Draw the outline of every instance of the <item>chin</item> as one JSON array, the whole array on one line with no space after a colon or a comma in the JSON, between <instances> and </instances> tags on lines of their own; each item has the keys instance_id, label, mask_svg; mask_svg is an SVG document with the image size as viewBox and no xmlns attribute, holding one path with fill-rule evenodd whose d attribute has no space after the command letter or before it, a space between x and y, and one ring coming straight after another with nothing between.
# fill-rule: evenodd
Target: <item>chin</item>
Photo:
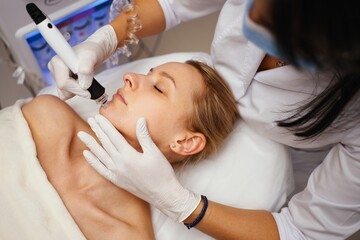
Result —
<instances>
[{"instance_id":1,"label":"chin","mask_svg":"<svg viewBox=\"0 0 360 240\"><path fill-rule=\"evenodd\" d=\"M104 112L106 111L106 107L105 109L102 105L99 109L99 114L103 115L104 117Z\"/></svg>"},{"instance_id":2,"label":"chin","mask_svg":"<svg viewBox=\"0 0 360 240\"><path fill-rule=\"evenodd\" d=\"M99 109L98 113L102 115L103 115L103 109L102 105Z\"/></svg>"},{"instance_id":3,"label":"chin","mask_svg":"<svg viewBox=\"0 0 360 240\"><path fill-rule=\"evenodd\" d=\"M110 113L116 110L114 108L111 104L111 101L107 107L100 106L99 110L99 114L103 115L104 117L109 118L107 117L106 116Z\"/></svg>"}]
</instances>

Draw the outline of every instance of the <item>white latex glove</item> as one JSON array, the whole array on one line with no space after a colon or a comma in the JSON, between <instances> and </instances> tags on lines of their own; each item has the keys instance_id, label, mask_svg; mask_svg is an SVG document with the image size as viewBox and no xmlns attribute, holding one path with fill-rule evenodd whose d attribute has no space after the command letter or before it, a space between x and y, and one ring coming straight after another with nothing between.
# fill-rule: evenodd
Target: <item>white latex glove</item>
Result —
<instances>
[{"instance_id":1,"label":"white latex glove","mask_svg":"<svg viewBox=\"0 0 360 240\"><path fill-rule=\"evenodd\" d=\"M86 90L91 86L95 68L100 65L115 52L118 43L114 29L109 25L105 25L94 33L87 39L73 48L78 58L78 82L74 79L69 68L65 64L58 56L53 57L47 65L57 84L59 97L63 100L68 99L76 95L86 98L90 98L90 93Z\"/></svg>"},{"instance_id":2,"label":"white latex glove","mask_svg":"<svg viewBox=\"0 0 360 240\"><path fill-rule=\"evenodd\" d=\"M113 126L107 119L98 114L95 118L89 118L88 122L95 133L103 145L98 144L94 138L85 132L79 132L78 135L81 141L85 143L91 152L85 150L83 154L89 164L103 176L118 186L128 191L158 208L162 212L174 220L180 222L186 219L195 209L199 203L201 198L200 196L182 187L175 175L173 168L151 139L146 126L146 122L144 118L139 119L136 126L136 132L138 140L142 148L143 153L136 151Z\"/></svg>"}]
</instances>

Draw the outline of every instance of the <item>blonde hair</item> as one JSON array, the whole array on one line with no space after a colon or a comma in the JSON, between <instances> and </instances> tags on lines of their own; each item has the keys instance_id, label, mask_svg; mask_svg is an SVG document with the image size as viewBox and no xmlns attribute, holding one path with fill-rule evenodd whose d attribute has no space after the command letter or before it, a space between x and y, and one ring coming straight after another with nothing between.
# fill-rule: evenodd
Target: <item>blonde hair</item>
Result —
<instances>
[{"instance_id":1,"label":"blonde hair","mask_svg":"<svg viewBox=\"0 0 360 240\"><path fill-rule=\"evenodd\" d=\"M194 112L189 116L188 123L188 127L192 130L204 134L206 140L206 144L203 150L196 154L187 157L184 161L186 163L191 161L192 162L202 160L212 153L216 152L225 139L233 129L235 121L239 116L239 114L233 94L225 80L212 68L206 64L195 60L187 60L185 63L190 65L196 69L201 75L204 81L204 90L198 93L195 93L193 97L194 103Z\"/></svg>"}]
</instances>

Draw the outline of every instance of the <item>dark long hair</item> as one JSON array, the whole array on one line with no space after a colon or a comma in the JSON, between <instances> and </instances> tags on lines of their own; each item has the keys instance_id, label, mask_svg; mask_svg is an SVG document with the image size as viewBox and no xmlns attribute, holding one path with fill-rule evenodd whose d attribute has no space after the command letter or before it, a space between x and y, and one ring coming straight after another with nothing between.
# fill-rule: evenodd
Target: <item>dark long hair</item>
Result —
<instances>
[{"instance_id":1,"label":"dark long hair","mask_svg":"<svg viewBox=\"0 0 360 240\"><path fill-rule=\"evenodd\" d=\"M272 21L270 27L280 48L294 66L299 66L298 58L301 58L314 63L319 71L333 71L334 79L323 92L307 103L296 109L290 117L278 121L278 126L288 128L297 136L307 139L317 136L330 127L338 128L347 124L349 120L359 122L360 116L360 26L360 17L357 1L353 0L342 1L332 0L268 0L270 17Z\"/></svg>"}]
</instances>

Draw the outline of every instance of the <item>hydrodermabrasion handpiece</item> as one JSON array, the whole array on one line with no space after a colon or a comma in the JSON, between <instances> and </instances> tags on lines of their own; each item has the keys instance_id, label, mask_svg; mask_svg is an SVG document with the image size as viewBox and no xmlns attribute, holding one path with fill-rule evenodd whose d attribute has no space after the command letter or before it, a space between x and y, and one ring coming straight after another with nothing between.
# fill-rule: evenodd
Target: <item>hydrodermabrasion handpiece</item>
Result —
<instances>
[{"instance_id":1,"label":"hydrodermabrasion handpiece","mask_svg":"<svg viewBox=\"0 0 360 240\"><path fill-rule=\"evenodd\" d=\"M78 69L78 59L75 53L72 48L61 33L57 28L43 12L33 3L26 4L27 11L35 23L42 36L55 52L63 61L76 76ZM107 106L108 97L103 86L93 78L91 86L87 89L90 93L92 99L103 106Z\"/></svg>"}]
</instances>

